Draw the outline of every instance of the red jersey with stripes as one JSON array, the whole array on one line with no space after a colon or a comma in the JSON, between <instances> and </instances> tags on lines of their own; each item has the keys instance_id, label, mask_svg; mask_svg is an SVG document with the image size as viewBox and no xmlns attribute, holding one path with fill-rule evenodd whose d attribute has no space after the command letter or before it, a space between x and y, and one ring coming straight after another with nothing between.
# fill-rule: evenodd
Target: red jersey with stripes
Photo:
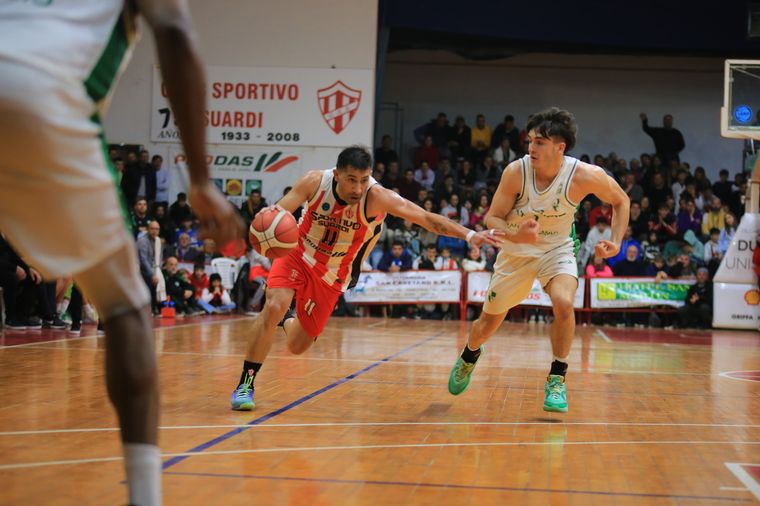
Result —
<instances>
[{"instance_id":1,"label":"red jersey with stripes","mask_svg":"<svg viewBox=\"0 0 760 506\"><path fill-rule=\"evenodd\" d=\"M370 219L366 215L366 202L369 191L378 182L372 178L366 191L359 202L355 204L349 204L338 197L336 190L337 183L334 177L334 168L323 171L320 185L314 196L308 201L306 211L299 227L299 235L298 254L328 286L344 291L353 286L358 278L363 259L372 248L379 237L384 219L384 213Z\"/></svg>"}]
</instances>

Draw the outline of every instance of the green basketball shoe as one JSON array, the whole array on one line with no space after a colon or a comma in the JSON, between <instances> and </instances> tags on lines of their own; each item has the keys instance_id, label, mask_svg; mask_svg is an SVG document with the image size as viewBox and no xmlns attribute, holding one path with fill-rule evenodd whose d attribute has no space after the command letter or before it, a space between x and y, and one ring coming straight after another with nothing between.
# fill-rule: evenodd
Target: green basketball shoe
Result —
<instances>
[{"instance_id":1,"label":"green basketball shoe","mask_svg":"<svg viewBox=\"0 0 760 506\"><path fill-rule=\"evenodd\" d=\"M568 411L568 406L566 398L565 378L560 375L548 375L545 387L545 398L543 407L544 411L564 413Z\"/></svg>"},{"instance_id":2,"label":"green basketball shoe","mask_svg":"<svg viewBox=\"0 0 760 506\"><path fill-rule=\"evenodd\" d=\"M448 384L448 390L453 395L458 395L466 390L470 382L471 376L477 362L473 363L469 363L463 360L460 355L451 371ZM484 346L481 345L480 350L482 356L484 350Z\"/></svg>"},{"instance_id":3,"label":"green basketball shoe","mask_svg":"<svg viewBox=\"0 0 760 506\"><path fill-rule=\"evenodd\" d=\"M231 409L238 411L249 411L255 409L255 404L253 399L254 393L253 381L254 377L253 375L249 375L244 382L240 384L238 388L232 393L231 400Z\"/></svg>"}]
</instances>

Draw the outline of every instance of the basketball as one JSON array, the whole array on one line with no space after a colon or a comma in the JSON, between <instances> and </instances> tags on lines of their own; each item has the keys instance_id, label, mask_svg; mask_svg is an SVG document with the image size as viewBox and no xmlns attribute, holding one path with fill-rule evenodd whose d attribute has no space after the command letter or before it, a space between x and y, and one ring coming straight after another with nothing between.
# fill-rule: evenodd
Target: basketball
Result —
<instances>
[{"instance_id":1,"label":"basketball","mask_svg":"<svg viewBox=\"0 0 760 506\"><path fill-rule=\"evenodd\" d=\"M268 210L263 210L256 215L249 226L249 239L252 246L257 252L270 258L278 258L287 255L297 244L299 235L297 222L291 213L286 211Z\"/></svg>"}]
</instances>

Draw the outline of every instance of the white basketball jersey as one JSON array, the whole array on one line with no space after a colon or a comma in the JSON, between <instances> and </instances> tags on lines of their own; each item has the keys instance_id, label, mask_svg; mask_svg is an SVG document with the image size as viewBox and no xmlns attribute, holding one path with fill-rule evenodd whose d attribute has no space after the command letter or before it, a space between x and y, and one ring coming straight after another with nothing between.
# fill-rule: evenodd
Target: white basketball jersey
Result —
<instances>
[{"instance_id":1,"label":"white basketball jersey","mask_svg":"<svg viewBox=\"0 0 760 506\"><path fill-rule=\"evenodd\" d=\"M569 200L568 191L579 160L565 155L561 168L557 175L547 188L540 191L536 188L535 174L528 154L520 159L522 174L522 188L513 208L506 218L508 232L516 232L524 221L535 219L539 225L538 241L533 244L519 244L506 241L502 249L506 254L517 256L540 256L544 253L567 244L572 244L574 219L577 204Z\"/></svg>"},{"instance_id":2,"label":"white basketball jersey","mask_svg":"<svg viewBox=\"0 0 760 506\"><path fill-rule=\"evenodd\" d=\"M379 183L371 177L367 190L357 204L349 204L341 200L337 195L333 169L323 171L319 189L309 201L299 228L300 233L298 249L303 259L327 285L338 288L344 291L355 284L360 272L361 262L374 245L379 237L385 216L382 214L371 219L366 216L366 201L370 188Z\"/></svg>"},{"instance_id":3,"label":"white basketball jersey","mask_svg":"<svg viewBox=\"0 0 760 506\"><path fill-rule=\"evenodd\" d=\"M102 114L118 75L127 62L137 34L134 13L128 12L127 1L118 0L0 0L0 62L14 63L41 71L64 85L84 87L89 96L99 107Z\"/></svg>"}]
</instances>

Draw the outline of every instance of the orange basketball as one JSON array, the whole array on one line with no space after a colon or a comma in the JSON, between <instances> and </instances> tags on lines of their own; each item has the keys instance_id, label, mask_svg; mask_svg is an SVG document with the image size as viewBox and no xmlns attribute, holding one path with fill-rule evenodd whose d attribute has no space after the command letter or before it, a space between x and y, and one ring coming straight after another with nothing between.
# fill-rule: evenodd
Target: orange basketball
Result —
<instances>
[{"instance_id":1,"label":"orange basketball","mask_svg":"<svg viewBox=\"0 0 760 506\"><path fill-rule=\"evenodd\" d=\"M252 247L261 254L271 258L278 258L287 255L297 244L299 235L297 222L291 213L286 211L268 210L262 210L253 219L249 228L249 239Z\"/></svg>"}]
</instances>

